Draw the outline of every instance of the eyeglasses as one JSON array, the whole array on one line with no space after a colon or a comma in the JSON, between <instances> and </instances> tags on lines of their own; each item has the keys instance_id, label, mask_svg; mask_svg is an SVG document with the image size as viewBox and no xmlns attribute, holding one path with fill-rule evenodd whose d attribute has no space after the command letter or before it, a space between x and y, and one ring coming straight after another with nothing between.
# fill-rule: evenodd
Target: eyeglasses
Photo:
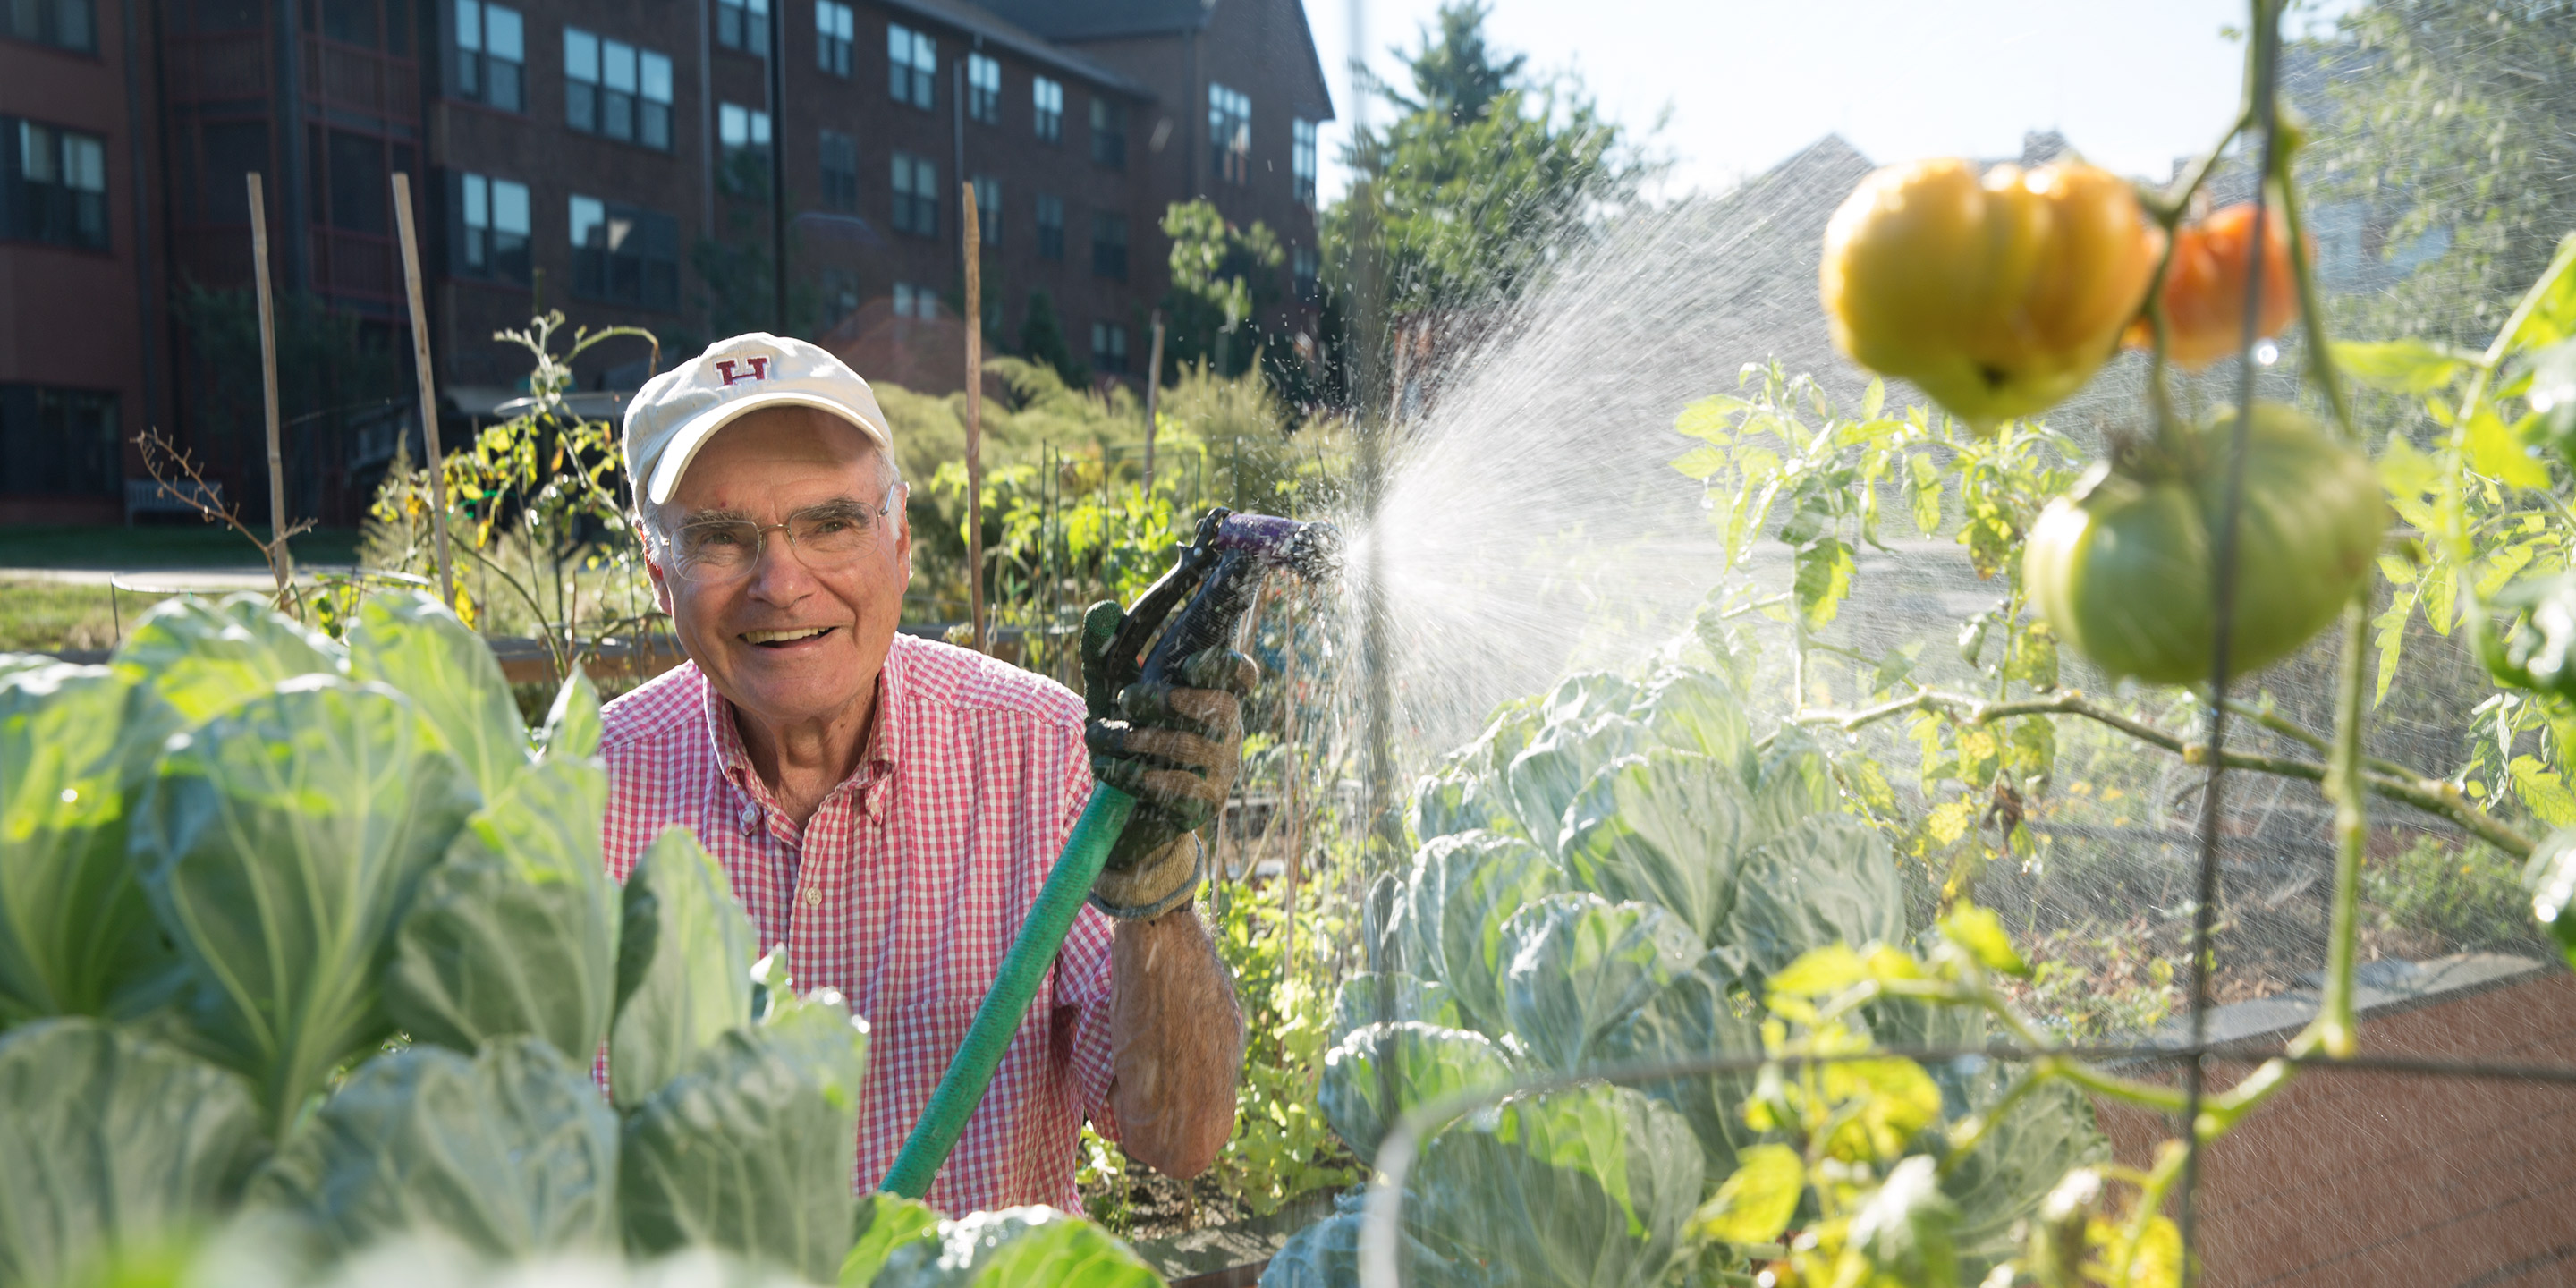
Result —
<instances>
[{"instance_id":1,"label":"eyeglasses","mask_svg":"<svg viewBox=\"0 0 2576 1288\"><path fill-rule=\"evenodd\" d=\"M903 486L899 480L889 486L881 502L873 508L845 500L824 503L795 511L781 524L760 525L746 519L704 518L685 523L666 541L674 573L697 584L725 583L743 578L758 564L767 532L783 531L792 550L808 569L825 570L846 566L864 552L879 521L890 513Z\"/></svg>"}]
</instances>

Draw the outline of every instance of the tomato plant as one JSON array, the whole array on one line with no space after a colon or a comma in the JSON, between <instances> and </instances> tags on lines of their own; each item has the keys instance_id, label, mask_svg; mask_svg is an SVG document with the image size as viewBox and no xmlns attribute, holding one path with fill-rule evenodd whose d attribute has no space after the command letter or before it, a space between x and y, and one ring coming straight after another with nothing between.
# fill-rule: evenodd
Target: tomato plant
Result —
<instances>
[{"instance_id":1,"label":"tomato plant","mask_svg":"<svg viewBox=\"0 0 2576 1288\"><path fill-rule=\"evenodd\" d=\"M2203 221L2178 228L2163 277L2162 304L2165 316L2165 354L2175 364L2195 372L2239 351L2244 341L2244 314L2253 247L2254 203L2242 202L2219 209ZM2296 315L2297 305L2286 222L2276 210L2265 221L2257 337L2276 337ZM2141 317L2129 326L2123 342L2134 348L2153 348L2155 341L2151 320Z\"/></svg>"}]
</instances>

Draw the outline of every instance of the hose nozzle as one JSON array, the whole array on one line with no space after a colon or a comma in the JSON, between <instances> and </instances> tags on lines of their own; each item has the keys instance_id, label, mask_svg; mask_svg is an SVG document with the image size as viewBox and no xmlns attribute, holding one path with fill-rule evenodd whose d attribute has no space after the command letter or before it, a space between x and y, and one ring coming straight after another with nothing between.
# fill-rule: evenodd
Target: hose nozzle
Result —
<instances>
[{"instance_id":1,"label":"hose nozzle","mask_svg":"<svg viewBox=\"0 0 2576 1288\"><path fill-rule=\"evenodd\" d=\"M1336 527L1320 521L1302 521L1260 514L1230 512L1219 509L1203 520L1200 542L1214 551L1245 551L1269 566L1285 569L1308 581L1322 581L1339 572L1342 560L1342 539Z\"/></svg>"}]
</instances>

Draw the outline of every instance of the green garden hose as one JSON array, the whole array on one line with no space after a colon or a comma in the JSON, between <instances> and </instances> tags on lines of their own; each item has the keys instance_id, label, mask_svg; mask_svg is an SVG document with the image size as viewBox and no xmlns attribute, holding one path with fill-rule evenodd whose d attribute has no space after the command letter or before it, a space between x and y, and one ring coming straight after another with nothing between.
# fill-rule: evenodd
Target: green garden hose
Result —
<instances>
[{"instance_id":1,"label":"green garden hose","mask_svg":"<svg viewBox=\"0 0 2576 1288\"><path fill-rule=\"evenodd\" d=\"M1098 784L1005 958L962 1043L880 1187L883 1191L907 1198L922 1198L987 1089L991 1078L1135 806L1134 797L1108 784Z\"/></svg>"}]
</instances>

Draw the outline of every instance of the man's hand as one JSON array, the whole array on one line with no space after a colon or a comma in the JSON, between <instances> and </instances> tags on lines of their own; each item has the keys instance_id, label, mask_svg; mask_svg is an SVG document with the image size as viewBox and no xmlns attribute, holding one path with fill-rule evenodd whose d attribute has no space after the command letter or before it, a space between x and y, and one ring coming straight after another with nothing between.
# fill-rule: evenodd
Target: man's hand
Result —
<instances>
[{"instance_id":1,"label":"man's hand","mask_svg":"<svg viewBox=\"0 0 2576 1288\"><path fill-rule=\"evenodd\" d=\"M1093 888L1093 903L1115 917L1153 918L1187 901L1203 878L1201 850L1193 833L1217 816L1238 775L1242 738L1240 700L1257 682L1258 669L1251 659L1225 649L1207 649L1183 661L1180 683L1133 683L1111 693L1113 671L1106 651L1124 615L1114 602L1103 601L1087 612L1082 636L1088 718L1085 732L1095 778L1135 797L1138 805Z\"/></svg>"}]
</instances>

